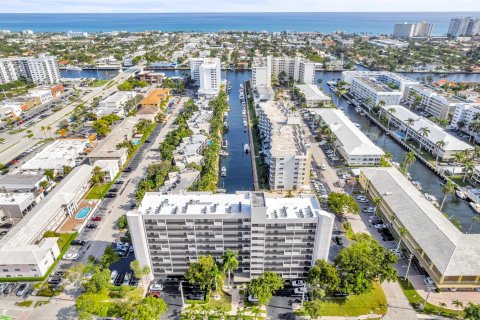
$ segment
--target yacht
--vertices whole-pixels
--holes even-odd
[[[227,140],[225,139],[223,139],[222,142],[222,148],[225,149],[227,148],[228,144]]]
[[[363,110],[359,107],[356,107],[355,110],[358,114],[359,113]]]
[[[245,143],[244,146],[244,151],[247,155],[250,151],[250,147],[249,144]]]
[[[455,194],[456,192],[456,194],[459,198],[464,200],[465,199],[467,198],[466,194],[460,189],[456,189]]]
[[[475,212],[480,214],[480,204],[474,202],[470,202],[469,204],[470,206]]]
[[[347,104],[349,105],[353,104],[349,101],[347,101]]]
[[[226,171],[226,167],[222,166],[221,169],[221,175],[222,177],[226,177],[227,173]]]
[[[356,123],[354,123],[355,127],[360,128],[361,127],[360,124]]]
[[[411,181],[411,182],[420,192],[422,189],[422,187],[420,183],[416,181]]]
[[[66,68],[66,70],[73,71],[82,71],[82,68],[81,68],[77,66],[67,65]]]
[[[424,195],[427,200],[431,202],[434,206],[439,207],[436,197],[430,194],[426,193]]]
[[[243,120],[243,123],[244,127],[248,127],[248,124],[246,120]]]
[[[220,153],[220,156],[224,157],[228,157],[229,155],[229,153],[225,150],[220,150],[219,155]]]

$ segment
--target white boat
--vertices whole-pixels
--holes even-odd
[[[248,125],[248,124],[246,120],[244,120],[243,123],[244,127],[247,127]]]
[[[227,151],[223,150],[222,150],[219,152],[220,156],[227,157],[229,156],[229,153]]]
[[[75,66],[67,65],[66,68],[66,70],[73,71],[82,71],[82,68],[81,68],[77,66]]]
[[[221,168],[221,176],[224,177],[227,175],[226,170],[226,169],[223,165]]]
[[[416,181],[411,181],[414,186],[419,190],[421,191],[422,189],[422,187],[420,183]]]
[[[359,107],[356,107],[355,110],[358,114],[359,113],[363,110]]]
[[[244,144],[244,151],[247,155],[250,151],[250,147],[249,144]]]
[[[349,101],[347,101],[347,104],[350,104],[348,105],[353,104]]]
[[[364,116],[365,114],[363,111],[359,113],[361,116]]]
[[[431,202],[435,202],[437,201],[436,197],[427,193],[424,193],[425,198]]]
[[[358,128],[362,127],[359,125],[361,124],[356,123],[353,124]]]
[[[223,139],[222,142],[222,148],[225,149],[227,148],[228,144],[227,140],[225,139]]]
[[[461,199],[465,199],[467,198],[465,193],[461,190],[459,189],[458,188],[455,192],[457,196]]]
[[[480,214],[480,204],[474,202],[470,202],[469,204],[470,206],[475,212]]]

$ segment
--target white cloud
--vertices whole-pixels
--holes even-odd
[[[454,1],[438,0],[342,0],[333,1],[329,0],[232,0],[129,0],[0,0],[0,12],[6,13],[11,12],[29,12],[34,13],[49,12],[53,13],[60,12],[86,13],[101,12],[143,12],[147,13],[162,12],[379,12],[388,11],[401,12],[424,11],[430,12],[435,11],[462,11],[469,12],[480,11],[480,0],[458,0]]]

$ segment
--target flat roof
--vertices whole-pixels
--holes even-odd
[[[295,86],[305,95],[305,99],[308,101],[314,100],[314,101],[318,100],[323,101],[329,101],[331,100],[329,96],[325,95],[316,85],[310,84],[301,84]]]
[[[106,98],[99,103],[101,104],[110,103],[114,103],[119,102],[126,98],[129,99],[134,97],[136,93],[132,91],[120,91]]]
[[[0,193],[0,206],[6,205],[5,206],[24,203],[26,200],[31,199],[33,203],[34,200],[33,195],[33,193],[29,192],[25,193]]]
[[[162,89],[156,89],[150,92],[140,103],[142,105],[147,105],[158,104],[164,100],[170,93],[170,89],[166,89],[160,88]]]
[[[430,132],[426,138],[434,143],[442,140],[446,142],[446,146],[442,149],[446,151],[452,150],[456,151],[457,150],[474,149],[471,145],[463,141],[448,133],[439,126],[429,120],[414,113],[408,109],[402,106],[398,105],[392,106],[385,106],[381,107],[385,112],[390,113],[388,110],[392,108],[396,111],[391,113],[393,117],[405,123],[409,118],[414,119],[414,124],[408,129],[414,131],[419,132],[420,128],[425,127],[429,128]]]
[[[309,109],[309,111],[321,117],[323,121],[327,124],[332,132],[337,138],[337,140],[348,155],[376,155],[381,156],[385,153],[369,139],[360,129],[356,127],[350,119],[340,110],[332,108],[317,108],[315,109]]]
[[[8,174],[4,175],[0,175],[0,191],[4,189],[8,190],[25,189],[31,189],[35,188],[38,183],[45,177],[43,174],[31,174],[33,175],[27,174]]]
[[[361,170],[376,190],[380,192],[383,200],[394,213],[402,225],[406,227],[410,235],[418,244],[433,263],[444,276],[480,276],[480,234],[465,234],[460,231],[429,201],[413,185],[397,168],[361,168]]]
[[[46,146],[32,158],[23,164],[20,169],[22,171],[32,171],[49,169],[60,170],[65,166],[75,167],[77,163],[76,162],[79,156],[86,148],[89,141],[88,139],[59,139]]]

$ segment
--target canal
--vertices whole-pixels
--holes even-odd
[[[227,149],[229,156],[221,161],[221,165],[227,168],[227,176],[219,180],[219,188],[224,188],[228,192],[234,192],[238,190],[253,190],[253,180],[251,162],[249,157],[243,153],[243,145],[248,139],[247,133],[243,132],[242,108],[239,99],[239,93],[240,83],[250,78],[250,71],[224,71],[221,76],[233,86],[229,96],[230,111],[228,117],[228,124],[229,130],[225,136],[228,143]],[[360,115],[354,111],[354,107],[348,105],[345,99],[339,98],[339,105],[352,121],[360,124],[363,130],[370,138],[376,144],[385,151],[392,152],[394,162],[401,162],[405,153],[404,149],[382,131],[366,117]],[[443,197],[441,190],[441,179],[420,162],[417,161],[408,167],[412,179],[421,183],[424,192],[434,195],[440,204]],[[442,211],[451,218],[459,221],[464,230],[468,230],[475,214],[466,201],[460,200],[456,197],[449,195]],[[334,101],[338,101],[327,85],[327,82],[341,78],[341,72],[316,72],[316,80],[322,79],[321,87],[328,94],[332,94]],[[83,77],[97,77],[97,71],[61,71],[62,77],[70,78]],[[480,81],[480,74],[449,74],[447,78],[454,81]],[[431,76],[435,81],[441,78],[439,74],[415,73],[405,73],[404,75],[414,79]],[[182,70],[162,70],[168,76],[180,76],[186,71]],[[104,79],[110,78],[116,72],[106,71],[99,71],[98,76]],[[476,224],[471,229],[471,233],[480,233],[480,225]]]

